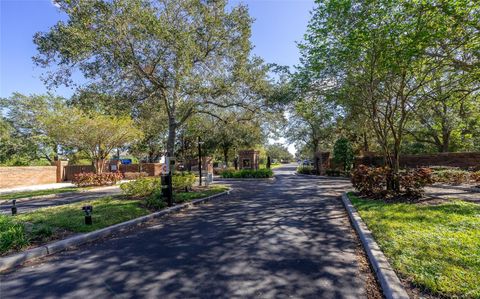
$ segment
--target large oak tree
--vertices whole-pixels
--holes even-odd
[[[178,128],[193,115],[200,113],[210,114],[214,108],[226,108],[234,106],[247,110],[255,109],[252,103],[258,100],[258,89],[251,88],[265,73],[260,60],[250,60],[250,28],[252,21],[245,6],[238,6],[227,10],[227,0],[208,1],[198,0],[117,0],[113,1],[97,0],[86,1],[56,0],[59,7],[68,17],[67,21],[60,21],[47,32],[36,33],[34,40],[40,53],[33,59],[41,66],[50,67],[45,80],[54,85],[72,83],[72,75],[79,70],[86,79],[85,85],[93,84],[103,92],[120,95],[131,100],[132,110],[148,101],[151,107],[165,112],[168,119],[167,153],[174,155],[175,140]],[[230,97],[240,91],[241,97]]]

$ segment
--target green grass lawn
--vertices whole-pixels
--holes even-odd
[[[141,199],[131,199],[119,197],[106,197],[99,199],[74,203],[65,205],[43,208],[39,209],[35,211],[14,216],[0,215],[0,255],[3,255],[18,251],[28,246],[47,242],[51,240],[61,238],[61,235],[57,232],[66,233],[83,233],[93,231],[142,216],[151,213],[145,206],[145,202]],[[185,193],[174,193],[176,203],[184,202],[198,198],[202,198],[222,192],[228,189],[225,185],[211,185],[209,189],[201,190]],[[93,211],[92,216],[93,224],[88,226],[84,224],[84,213],[81,208],[86,205],[93,205]]]
[[[148,214],[149,212],[146,208],[142,207],[140,200],[129,200],[110,197],[100,199],[80,202],[66,205],[44,208],[31,212],[16,216],[16,221],[31,223],[37,225],[46,225],[53,228],[61,228],[73,232],[88,232],[96,230]],[[93,208],[92,219],[94,225],[84,225],[84,214],[81,207],[92,204]]]
[[[188,192],[176,193],[174,194],[174,198],[175,202],[179,203],[192,200],[195,199],[206,197],[223,192],[229,189],[227,187],[223,185],[210,185],[209,189],[200,191],[192,192]]]
[[[441,294],[449,297],[480,298],[480,205],[459,201],[451,201],[446,203],[435,205],[399,203],[387,203],[380,201],[361,199],[350,193],[349,197],[372,232],[376,240],[398,274],[417,286],[435,294]]]
[[[27,191],[17,192],[5,194],[0,195],[0,200],[9,200],[23,198],[27,198],[37,196],[49,195],[53,194],[57,194],[69,192],[74,192],[83,190],[86,188],[68,187],[64,187],[66,188],[49,189],[43,190]]]

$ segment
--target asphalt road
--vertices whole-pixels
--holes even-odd
[[[228,198],[193,208],[183,213],[160,219],[156,225],[65,252],[37,263],[0,276],[0,298],[231,298],[365,298],[365,282],[360,272],[355,249],[355,239],[338,195],[349,185],[343,180],[308,178],[293,175],[294,166],[277,169],[275,182],[260,181],[231,182],[235,189]]]

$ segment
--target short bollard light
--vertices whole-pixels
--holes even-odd
[[[12,205],[11,212],[12,210],[12,215],[16,215],[17,213],[16,200],[12,200]]]
[[[92,215],[91,215],[93,211],[93,207],[91,206],[85,206],[81,208],[84,211],[85,215],[85,224],[88,225],[92,225]]]

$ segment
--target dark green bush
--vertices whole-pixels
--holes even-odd
[[[165,201],[163,200],[161,192],[161,189],[157,189],[146,199],[145,203],[147,208],[153,210],[159,210],[165,208],[167,205]]]
[[[134,181],[123,183],[120,186],[125,195],[135,197],[145,197],[150,195],[157,189],[161,189],[161,182],[160,178],[156,177],[157,178],[148,177],[150,178],[141,178]]]
[[[172,180],[173,188],[177,190],[180,190],[191,189],[196,180],[196,176],[192,173],[188,172],[180,172],[182,173],[177,173],[173,176]]]
[[[306,174],[310,175],[311,174],[315,174],[315,171],[313,167],[311,166],[299,166],[296,171],[297,171],[298,174]]]
[[[121,184],[120,187],[125,195],[135,197],[146,197],[151,195],[157,190],[161,190],[161,179],[158,177],[144,177],[133,181]],[[194,174],[187,172],[173,174],[174,175],[172,179],[173,188],[176,190],[180,190],[191,189],[196,180],[196,178]]]
[[[232,170],[226,170],[221,173],[222,178],[268,178],[273,177],[273,171],[270,169],[260,169],[256,170],[246,169],[236,171]]]

